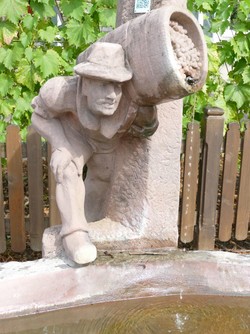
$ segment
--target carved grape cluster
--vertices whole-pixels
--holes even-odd
[[[183,28],[180,24],[175,21],[170,21],[170,33],[172,46],[174,51],[175,57],[179,66],[179,69],[188,84],[192,85],[196,83],[200,77],[200,71],[202,65],[200,59],[200,53],[197,49],[189,36],[187,30]]]

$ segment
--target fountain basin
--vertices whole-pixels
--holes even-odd
[[[46,259],[23,263],[11,262],[0,265],[0,319],[8,318],[77,306],[97,303],[148,297],[156,297],[176,295],[208,295],[239,296],[250,297],[250,256],[221,252],[210,252],[206,251],[186,252],[179,250],[169,251],[150,251],[141,252],[119,253],[100,253],[97,260],[88,266],[72,266],[64,258]]]

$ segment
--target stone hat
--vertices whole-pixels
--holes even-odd
[[[93,46],[92,50],[88,57],[86,62],[80,63],[73,68],[78,75],[95,79],[101,79],[109,81],[122,82],[129,81],[132,77],[132,72],[125,67],[125,61],[124,50],[120,44],[101,42],[96,42]]]

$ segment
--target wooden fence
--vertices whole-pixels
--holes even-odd
[[[43,163],[47,164],[50,159],[51,152],[50,147],[46,142],[42,142],[40,137],[31,127],[28,129],[27,142],[22,144],[18,127],[14,125],[10,125],[7,129],[6,145],[0,143],[0,152],[1,158],[6,158],[6,166],[3,168],[7,170],[9,212],[6,219],[6,213],[4,212],[3,181],[2,164],[0,167],[0,254],[6,250],[6,233],[10,234],[11,244],[11,249],[15,252],[23,252],[26,248],[27,231],[29,235],[31,249],[35,251],[40,251],[42,247],[42,235],[45,228],[57,224],[60,220],[55,198],[55,180],[49,168],[48,171],[48,177],[49,217],[44,217],[43,184],[43,172],[42,167]],[[29,204],[29,218],[25,220],[24,211],[24,185],[23,160],[27,161]]]
[[[223,111],[217,108],[207,108],[205,111],[205,119],[204,126],[200,134],[199,124],[195,122],[189,124],[186,139],[186,143],[184,151],[184,161],[183,184],[181,201],[180,222],[180,240],[184,243],[195,242],[197,248],[204,250],[214,250],[215,238],[223,242],[229,241],[232,237],[239,241],[248,239],[250,214],[250,121],[246,125],[245,131],[241,136],[238,122],[229,124],[224,139],[223,135],[224,124]]]
[[[249,175],[250,167],[250,123],[247,124],[244,134],[240,134],[239,126],[236,122],[229,124],[225,137],[223,137],[224,122],[222,110],[217,108],[206,109],[206,115],[203,130],[200,136],[200,126],[195,121],[189,124],[185,144],[182,152],[183,170],[181,189],[180,214],[180,241],[185,244],[194,243],[198,249],[214,250],[215,238],[224,241],[229,241],[232,237],[238,240],[244,240],[248,237],[249,229],[250,205],[250,179]],[[0,152],[1,158],[6,158],[7,164],[4,168],[7,173],[8,185],[9,215],[6,219],[4,208],[2,169],[0,164],[0,254],[6,250],[6,232],[10,233],[11,247],[14,252],[23,252],[26,247],[27,232],[30,239],[30,246],[35,251],[41,250],[42,233],[45,227],[57,224],[60,220],[55,199],[55,184],[53,176],[48,168],[49,187],[49,217],[44,217],[43,188],[43,175],[42,164],[49,162],[51,151],[46,142],[41,142],[40,136],[29,127],[27,142],[22,144],[17,126],[11,125],[7,128],[6,144],[0,144]],[[24,185],[23,160],[27,161],[28,179],[29,208],[28,219],[24,216]]]

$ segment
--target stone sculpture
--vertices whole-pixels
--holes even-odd
[[[52,144],[51,166],[56,180],[56,196],[62,223],[61,233],[63,247],[68,257],[75,262],[81,264],[92,262],[96,257],[96,247],[91,241],[88,234],[90,224],[86,223],[99,220],[105,217],[107,207],[106,202],[111,198],[110,187],[114,171],[114,153],[123,136],[131,136],[144,138],[152,135],[158,127],[157,115],[155,105],[165,101],[176,100],[197,90],[203,85],[206,75],[206,54],[202,34],[191,15],[184,10],[168,7],[153,11],[124,24],[104,37],[101,41],[94,44],[79,56],[75,68],[76,76],[52,78],[42,87],[39,94],[32,102],[34,110],[32,121],[34,128]],[[89,167],[85,184],[82,179],[82,171],[85,164]],[[182,19],[188,30],[182,28]],[[145,28],[142,35],[141,27]],[[123,198],[119,196],[122,203]]]

